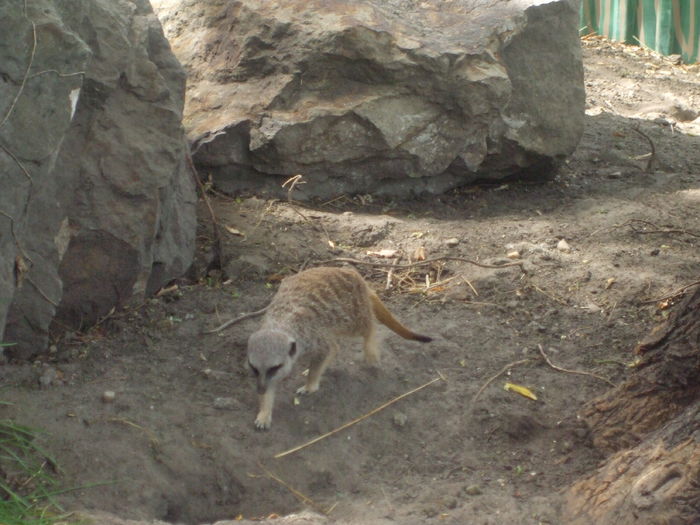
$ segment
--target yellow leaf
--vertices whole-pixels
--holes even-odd
[[[234,228],[230,226],[226,225],[224,225],[224,228],[231,234],[237,236],[244,236],[244,235],[241,231]]]
[[[637,367],[642,363],[642,359],[638,357],[639,358],[636,358],[631,362],[626,365],[630,368],[633,368]]]
[[[503,388],[508,391],[512,391],[532,400],[537,400],[537,397],[531,390],[526,387],[512,383],[506,382]]]

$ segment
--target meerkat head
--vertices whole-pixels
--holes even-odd
[[[291,336],[285,332],[277,330],[264,329],[256,331],[248,338],[247,353],[247,364],[256,378],[258,394],[264,394],[270,388],[276,387],[277,383],[289,375],[297,353],[297,345]]]

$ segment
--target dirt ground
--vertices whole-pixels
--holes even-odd
[[[212,232],[205,206],[201,209],[200,252],[190,281],[184,280],[141,307],[116,312],[90,331],[66,335],[37,363],[0,366],[1,395],[0,416],[45,430],[44,445],[58,459],[65,487],[81,487],[61,496],[66,508],[102,510],[127,518],[192,524],[239,517],[247,519],[308,509],[329,514],[332,522],[358,523],[560,524],[561,490],[601,462],[576,414],[582,405],[634,371],[633,344],[668,314],[672,304],[657,301],[700,277],[700,122],[691,108],[700,108],[699,66],[681,66],[641,49],[592,38],[584,41],[588,117],[580,147],[550,181],[469,186],[442,196],[407,202],[376,201],[369,196],[343,197],[310,208],[252,198],[212,197],[230,260],[221,271],[203,278]],[[263,307],[274,293],[280,277],[317,262],[340,257],[387,263],[396,261],[367,254],[394,249],[402,262],[444,256],[465,258],[493,265],[523,260],[523,265],[491,270],[453,259],[407,270],[357,266],[394,313],[407,325],[436,339],[431,344],[410,343],[385,330],[381,369],[364,366],[359,343],[349,343],[314,395],[295,399],[294,388],[303,382],[301,365],[278,395],[272,429],[258,433],[253,426],[257,402],[253,381],[244,367],[245,341],[260,321],[251,318],[214,335],[201,333],[228,319]],[[436,377],[440,380],[345,430],[278,460],[272,456],[331,430]],[[537,395],[536,402],[504,388],[506,381],[527,387]],[[542,360],[540,347],[555,365],[589,375],[559,371]],[[519,362],[488,384],[492,377],[513,362]]]

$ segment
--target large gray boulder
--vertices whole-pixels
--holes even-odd
[[[303,174],[308,182],[294,196],[331,196],[346,192],[403,194],[440,191],[481,178],[499,178],[524,170],[534,174],[575,149],[583,129],[584,93],[578,26],[578,0],[457,0],[436,2],[409,0],[357,0],[353,2],[238,0],[152,0],[176,55],[189,72],[185,124],[201,172],[212,174],[219,186],[230,191],[254,189],[280,195],[280,183],[293,174]]]
[[[5,342],[18,343],[10,349],[15,356],[27,358],[45,348],[51,323],[58,327],[85,328],[114,307],[146,295],[187,270],[193,256],[196,219],[194,183],[185,163],[186,148],[181,120],[185,79],[183,70],[171,52],[158,21],[146,0],[4,0],[0,15],[0,197],[0,335]]]

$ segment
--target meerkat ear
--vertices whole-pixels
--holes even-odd
[[[289,357],[294,357],[296,353],[297,348],[296,347],[296,342],[292,342],[289,351]]]

